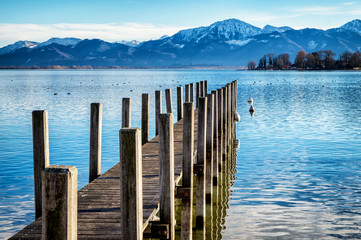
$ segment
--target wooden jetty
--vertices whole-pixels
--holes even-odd
[[[213,210],[214,216],[225,217],[225,208],[219,199],[227,194],[227,188],[231,172],[235,172],[234,153],[232,145],[235,138],[235,123],[233,117],[236,111],[237,81],[233,81],[222,88],[208,93],[208,81],[196,83],[196,95],[193,82],[185,86],[185,101],[183,104],[183,87],[177,87],[177,123],[173,124],[173,113],[170,89],[165,90],[167,113],[162,113],[161,92],[156,90],[156,137],[149,141],[149,94],[142,94],[142,118],[141,129],[130,127],[131,107],[131,99],[124,97],[122,112],[122,128],[119,132],[120,162],[101,175],[101,144],[102,104],[97,103],[91,105],[89,184],[77,192],[77,169],[72,166],[55,166],[49,164],[49,151],[47,117],[47,111],[33,111],[33,120],[34,165],[36,220],[9,239],[137,239],[150,238],[175,239],[174,198],[182,198],[181,239],[192,239],[193,226],[205,231],[206,204],[219,201],[219,206]],[[197,176],[196,193],[193,197],[193,175]],[[196,215],[193,223],[193,198],[196,198]],[[212,234],[217,240],[217,232]],[[214,193],[211,186],[216,186]],[[182,178],[182,186],[178,185]]]

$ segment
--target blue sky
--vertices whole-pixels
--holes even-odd
[[[186,28],[210,25],[213,22],[230,18],[236,18],[260,27],[270,24],[276,26],[290,26],[297,29],[308,27],[326,29],[340,26],[347,22],[357,18],[361,19],[361,1],[312,0],[295,1],[237,0],[212,0],[208,1],[202,0],[140,0],[136,1],[128,0],[49,0],[5,0],[1,2],[0,15],[0,47],[18,40],[44,41],[53,36],[61,37],[100,38],[108,41],[125,40],[144,40],[155,39],[165,34],[171,35],[182,29]]]

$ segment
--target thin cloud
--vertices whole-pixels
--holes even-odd
[[[115,23],[103,24],[72,24],[68,23],[48,24],[12,24],[0,23],[0,42],[9,44],[21,40],[28,40],[40,42],[45,41],[52,37],[74,37],[83,39],[88,38],[99,38],[110,42],[122,40],[138,40],[140,41],[153,39],[157,39],[165,34],[172,35],[181,30],[188,27],[177,27],[161,25],[156,25],[145,23],[131,23],[119,24]]]

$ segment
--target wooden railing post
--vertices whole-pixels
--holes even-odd
[[[194,102],[194,83],[190,83],[190,85],[189,83],[190,88],[189,92],[190,90],[190,97],[189,102]]]
[[[139,128],[128,128],[119,130],[120,169],[120,176],[121,222],[121,235],[120,239],[133,239],[138,240],[143,239],[143,208],[142,185],[142,158],[141,135]]]
[[[187,84],[185,86],[185,102],[190,102],[190,86],[191,85]]]
[[[89,163],[89,182],[93,181],[95,179],[101,174],[101,153],[102,131],[102,104],[100,103],[92,103],[91,105],[90,128],[90,140]]]
[[[214,137],[213,130],[213,119],[214,113],[213,111],[214,99],[212,94],[207,94],[207,114],[206,145],[206,203],[211,203],[212,201],[213,185],[213,135]]]
[[[159,126],[158,122],[159,116],[162,111],[162,99],[161,95],[162,97],[161,91],[157,90],[156,92],[155,90],[155,115],[156,135],[160,134],[159,133]]]
[[[231,148],[231,142],[232,124],[232,120],[233,118],[231,117],[232,111],[231,101],[232,97],[231,92],[231,84],[228,84],[227,87],[228,94],[227,98],[228,100],[228,104],[227,108],[228,116],[227,122],[228,124],[227,128],[228,134],[228,140],[227,145],[229,151]]]
[[[177,119],[178,121],[182,119],[183,117],[183,89],[180,85],[178,88],[177,86]]]
[[[159,159],[160,181],[160,189],[159,196],[160,200],[159,211],[160,222],[163,223],[169,224],[169,239],[175,239],[175,214],[174,195],[175,191],[174,178],[174,139],[173,120],[173,116],[171,113],[159,114]]]
[[[205,160],[206,156],[206,131],[207,109],[207,99],[208,98],[204,97],[199,98],[198,122],[198,129],[197,136],[198,134],[197,147],[197,168],[196,172],[197,176],[196,203],[196,227],[199,229],[203,229],[205,221],[206,213],[206,206],[205,192],[206,184],[205,180],[206,162]]]
[[[49,166],[49,148],[48,125],[48,112],[45,110],[32,111],[32,119],[33,141],[33,157],[34,179],[34,187],[35,209],[35,219],[42,216],[42,172],[45,168]]]
[[[122,101],[122,128],[130,128],[131,126],[131,99],[129,98],[123,98]]]
[[[183,139],[183,169],[182,188],[189,188],[188,196],[184,196],[182,199],[182,205],[181,228],[181,239],[192,239],[192,216],[193,194],[193,169],[194,143],[194,102],[184,102]]]
[[[142,145],[143,145],[149,141],[149,107],[150,103],[149,98],[150,100],[150,94],[142,94],[142,108],[141,127],[142,141]]]
[[[213,91],[211,92],[214,99],[213,112],[213,153],[214,151],[213,158],[213,186],[216,186],[217,184],[219,168],[218,149],[218,113],[219,109],[218,104],[218,96],[217,91]]]
[[[42,221],[42,240],[48,240],[62,239],[67,240],[77,240],[77,180],[78,173],[76,167],[72,166],[64,166],[54,165],[46,167],[42,174],[43,188],[42,186],[43,200],[43,204],[42,208],[43,212]]]

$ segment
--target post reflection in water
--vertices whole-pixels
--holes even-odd
[[[224,239],[222,232],[226,227],[226,222],[227,212],[229,208],[229,203],[232,192],[230,191],[235,179],[235,175],[237,171],[236,166],[237,166],[236,162],[237,160],[236,151],[239,146],[239,142],[236,138],[235,130],[234,132],[233,130],[231,143],[226,155],[224,154],[225,158],[220,159],[220,168],[219,177],[217,183],[213,188],[212,202],[206,204],[206,222],[203,227],[203,229],[196,228],[196,224],[193,220],[193,239],[206,240],[217,240]],[[176,229],[176,239],[180,239],[181,229],[181,213],[182,209],[181,200],[176,200],[176,220],[177,224]],[[194,197],[193,201],[193,219],[195,219],[195,207],[196,201]],[[194,195],[196,194],[196,177],[194,177],[194,183],[193,187]]]

